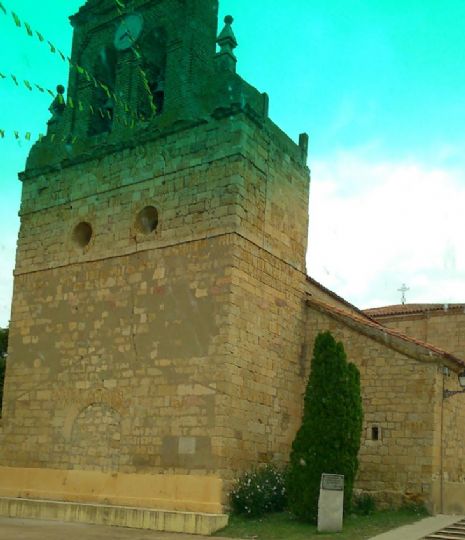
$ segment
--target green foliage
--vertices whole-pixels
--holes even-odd
[[[306,391],[302,424],[293,443],[287,486],[288,490],[289,508],[300,519],[314,523],[317,519],[320,484],[322,473],[345,475],[344,507],[346,512],[350,511],[354,482],[358,467],[358,454],[360,443],[363,415],[360,388],[360,375],[355,365],[348,363],[342,342],[337,343],[329,331],[318,335],[315,341],[311,372]]]
[[[285,474],[271,464],[264,467],[245,474],[237,480],[230,496],[232,509],[235,514],[243,514],[249,517],[258,517],[268,513],[280,512],[284,510],[287,502],[285,483]]]
[[[6,365],[6,357],[8,345],[8,329],[0,329],[0,413],[2,408],[3,392],[4,380]]]
[[[401,507],[401,511],[408,512],[419,517],[431,515],[423,502],[419,501],[415,501],[409,500],[411,501],[404,501]]]
[[[363,493],[353,498],[353,513],[357,515],[361,515],[366,516],[373,514],[376,510],[376,502],[373,496],[367,493]]]
[[[0,328],[0,357],[4,357],[6,355],[8,346],[8,328],[4,329]]]
[[[387,531],[415,522],[424,517],[401,509],[400,510],[378,511],[368,516],[351,514],[346,516],[344,522],[344,529],[342,533],[332,534],[324,534],[318,533],[316,526],[296,519],[293,515],[286,513],[272,514],[257,518],[234,515],[230,516],[228,527],[220,532],[215,533],[215,537],[240,538],[252,538],[272,540],[367,540]]]

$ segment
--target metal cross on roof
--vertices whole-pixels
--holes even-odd
[[[403,305],[405,305],[406,301],[406,297],[405,293],[410,290],[406,285],[405,282],[400,289],[397,290],[402,293],[402,297],[401,300]]]

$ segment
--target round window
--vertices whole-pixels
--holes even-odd
[[[73,229],[72,239],[74,243],[77,247],[84,248],[89,244],[93,234],[92,228],[90,224],[86,222],[81,222]]]
[[[145,234],[149,234],[155,231],[158,225],[158,212],[156,208],[152,206],[147,206],[140,211],[137,216],[136,221],[136,225],[139,231]]]

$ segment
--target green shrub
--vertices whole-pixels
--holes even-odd
[[[318,515],[318,503],[321,477],[322,473],[341,474],[345,476],[344,505],[346,512],[350,511],[354,481],[358,467],[357,455],[359,451],[363,417],[360,389],[360,375],[355,365],[348,363],[342,343],[337,343],[329,331],[318,335],[315,341],[311,371],[304,399],[304,410],[301,428],[298,431],[292,447],[287,487],[288,491],[289,508],[299,519],[315,523]]]
[[[376,502],[373,496],[367,493],[363,493],[354,497],[353,504],[353,513],[359,515],[364,515],[364,516],[373,514],[376,510]]]
[[[233,512],[237,514],[243,514],[249,517],[258,517],[268,513],[282,512],[285,509],[287,502],[285,482],[285,473],[270,464],[264,467],[245,474],[238,479],[230,495],[231,505]]]
[[[3,392],[5,372],[6,368],[6,359],[8,344],[8,329],[0,329],[0,415],[2,408]]]
[[[425,505],[425,498],[424,494],[416,492],[407,491],[403,495],[401,504],[400,509],[409,513],[415,514],[420,516],[429,514],[428,510]]]

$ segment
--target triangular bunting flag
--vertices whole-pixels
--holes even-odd
[[[21,27],[21,22],[17,14],[13,12],[11,12],[12,16],[17,27]]]

